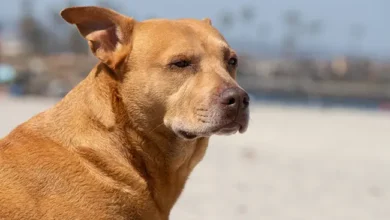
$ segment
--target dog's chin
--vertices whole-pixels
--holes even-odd
[[[213,133],[213,134],[220,135],[232,135],[240,131],[241,130],[243,130],[243,126],[237,123],[237,122],[233,122],[229,124],[216,129]]]
[[[187,140],[191,140],[202,137],[209,137],[213,135],[222,135],[226,136],[236,134],[237,132],[242,133],[246,132],[247,126],[235,122],[233,122],[226,125],[216,126],[206,128],[202,128],[198,130],[184,129],[178,129],[175,133],[180,137]]]

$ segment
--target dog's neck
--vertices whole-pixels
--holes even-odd
[[[202,138],[191,141],[185,141],[177,137],[165,129],[156,129],[152,132],[145,132],[141,125],[135,123],[125,109],[117,90],[116,81],[105,67],[100,64],[91,72],[89,76],[65,97],[57,106],[38,116],[36,122],[38,130],[46,136],[76,152],[90,164],[90,168],[105,173],[109,173],[110,179],[108,181],[115,185],[144,188],[154,200],[156,207],[162,214],[167,215],[179,196],[190,173],[195,166],[203,157],[208,144],[208,138]],[[101,163],[107,164],[102,168]],[[131,168],[135,172],[129,172]]]

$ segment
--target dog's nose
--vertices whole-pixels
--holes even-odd
[[[237,109],[241,109],[239,108],[246,109],[249,105],[249,96],[246,92],[239,88],[229,88],[224,91],[223,92],[220,99],[220,103],[227,106],[227,107]]]

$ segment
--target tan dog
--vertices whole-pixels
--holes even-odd
[[[82,82],[54,107],[34,117],[18,127],[0,142],[0,219],[73,219],[169,219],[170,210],[178,198],[191,171],[204,156],[210,136],[214,134],[232,134],[238,131],[244,132],[248,124],[248,111],[249,97],[238,85],[235,80],[237,61],[236,55],[217,30],[213,28],[209,19],[201,20],[188,19],[174,20],[155,19],[139,22],[111,10],[97,7],[76,7],[64,9],[61,14],[66,21],[77,26],[81,34],[86,38],[93,53],[101,61]]]

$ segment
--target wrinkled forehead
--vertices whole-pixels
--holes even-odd
[[[151,55],[154,53],[199,53],[218,53],[230,48],[230,47],[221,34],[212,26],[200,20],[185,19],[179,20],[172,20],[154,19],[139,23],[134,29],[133,36],[133,51],[142,53],[142,51],[146,51]]]

